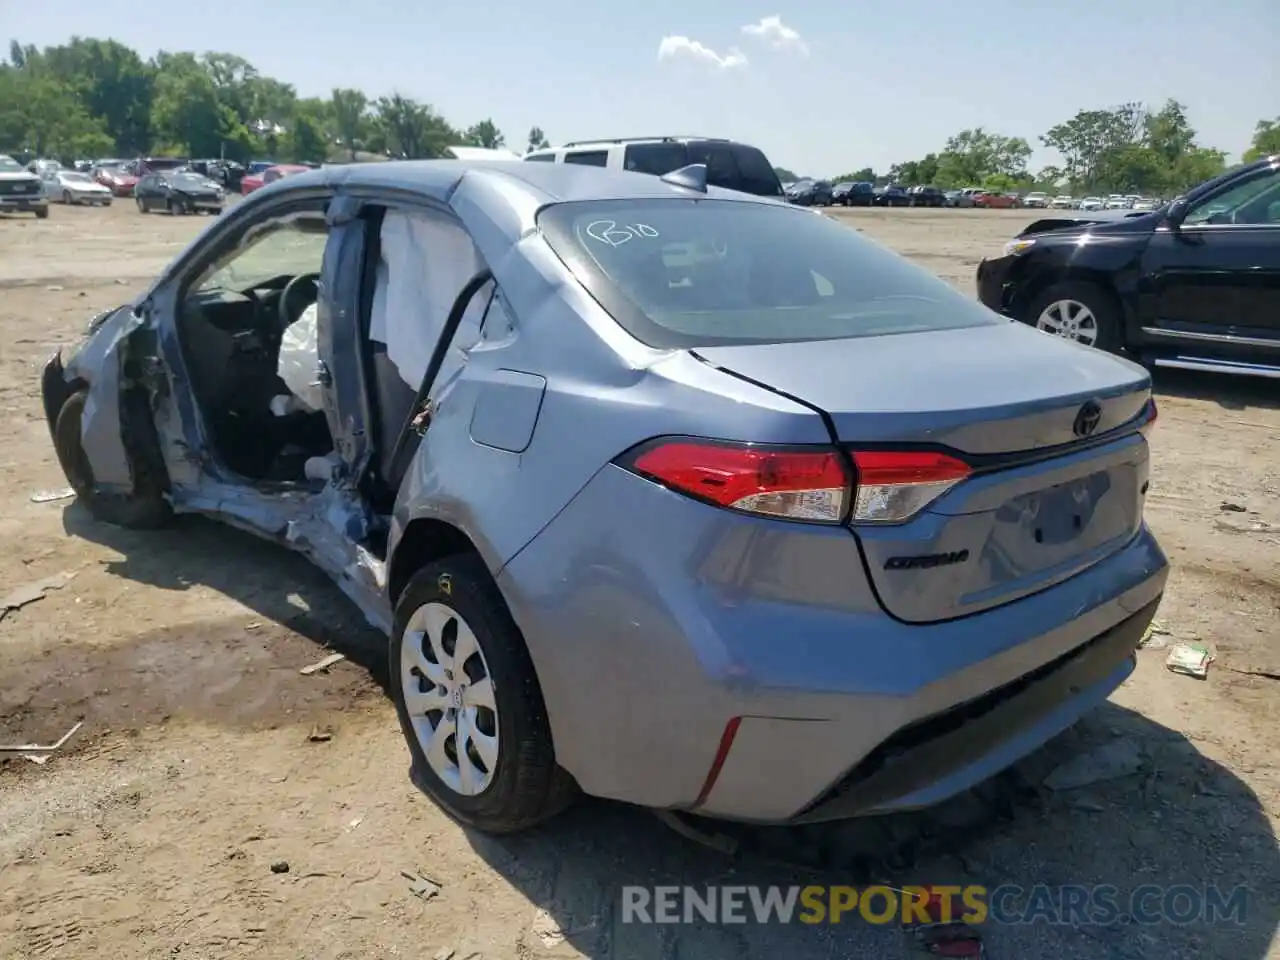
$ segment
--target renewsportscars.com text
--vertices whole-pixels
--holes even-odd
[[[883,886],[817,886],[623,887],[622,918],[625,923],[656,924],[706,923],[739,924],[867,922],[871,924],[940,922],[1071,925],[1109,925],[1117,923],[1192,925],[1246,922],[1249,890],[1241,885],[1225,891],[1215,885],[1139,886],[1126,893],[1112,885],[1038,885],[1028,888],[1010,884],[996,887],[939,885],[898,888]]]

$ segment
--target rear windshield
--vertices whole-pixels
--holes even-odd
[[[656,199],[563,203],[544,208],[538,219],[545,238],[582,284],[634,337],[651,346],[666,348],[838,339],[980,326],[1004,321],[929,273],[834,220],[802,208],[723,200]]]

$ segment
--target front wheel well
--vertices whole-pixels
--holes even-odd
[[[1099,287],[1118,303],[1123,303],[1116,290],[1110,272],[1079,267],[1070,267],[1062,270],[1042,270],[1037,272],[1032,281],[1019,291],[1012,305],[1012,313],[1018,319],[1028,323],[1035,319],[1026,315],[1030,308],[1045,290],[1056,284],[1070,282],[1086,282]]]
[[[464,554],[474,554],[479,556],[479,552],[469,537],[461,530],[445,521],[429,518],[420,518],[410,522],[400,539],[391,560],[387,583],[388,595],[393,608],[416,571],[428,564],[449,556]]]

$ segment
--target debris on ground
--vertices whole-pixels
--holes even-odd
[[[317,662],[304,667],[299,672],[303,675],[312,675],[318,672],[326,671],[331,667],[345,659],[345,655],[336,653],[327,656]]]
[[[1142,752],[1136,741],[1125,738],[1118,738],[1076,756],[1054,769],[1044,781],[1044,786],[1053,791],[1064,791],[1071,790],[1098,782],[1115,779],[1131,775],[1141,768],[1143,760]]]
[[[1161,620],[1153,619],[1149,624],[1139,644],[1139,648],[1160,649],[1166,647],[1168,643],[1167,637],[1172,636],[1172,632]]]
[[[10,612],[41,599],[51,590],[61,589],[75,576],[75,572],[63,572],[26,585],[14,590],[0,600],[0,621]]]
[[[313,742],[327,742],[333,740],[333,734],[332,729],[326,726],[314,726],[308,735],[308,741]]]
[[[1215,658],[1203,643],[1179,642],[1172,647],[1166,660],[1166,667],[1172,672],[1186,675],[1201,679],[1207,678],[1208,668]]]
[[[30,500],[35,503],[46,503],[69,499],[75,496],[75,491],[69,487],[58,489],[37,491],[30,496]]]
[[[289,872],[290,868],[290,864],[286,861],[281,860],[274,862],[270,865],[271,872],[275,874],[284,874]]]
[[[738,851],[738,841],[721,833],[710,833],[696,827],[684,820],[676,811],[656,810],[654,812],[658,819],[681,836],[708,847],[728,856],[732,856]]]
[[[542,944],[544,948],[551,949],[565,941],[566,935],[556,920],[547,910],[540,908],[535,913],[532,925],[532,930]]]
[[[1246,513],[1248,509],[1244,506],[1230,501],[1223,501],[1220,505],[1219,509],[1224,512],[1229,512]]]
[[[75,724],[56,742],[50,745],[41,745],[32,743],[17,745],[0,745],[0,754],[17,753],[23,755],[47,755],[58,751],[83,725],[84,721],[80,721]],[[47,756],[39,760],[34,757],[28,757],[38,763],[43,763]]]
[[[401,875],[410,882],[409,890],[412,895],[424,901],[430,900],[439,894],[442,889],[442,884],[418,872],[401,871]]]

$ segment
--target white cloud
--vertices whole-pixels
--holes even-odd
[[[723,56],[699,42],[683,36],[667,36],[661,40],[658,52],[659,61],[680,58],[694,59],[718,69],[729,69],[745,67],[748,61],[744,54],[731,47]]]
[[[806,56],[810,51],[807,44],[796,30],[784,24],[778,15],[764,16],[757,23],[745,25],[741,28],[743,33],[764,40],[776,49],[790,51]]]

